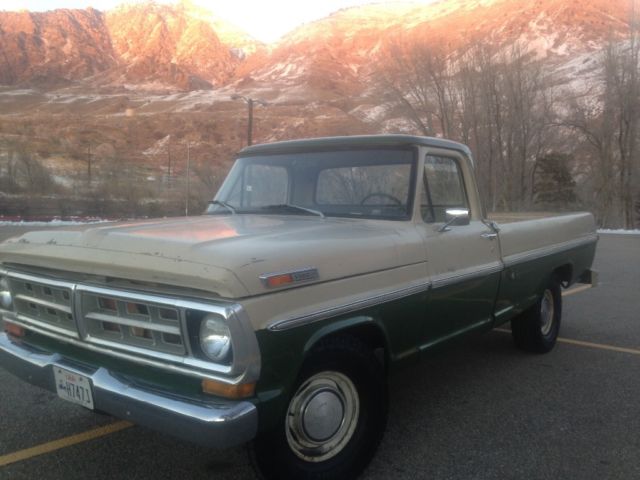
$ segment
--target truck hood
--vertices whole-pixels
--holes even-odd
[[[19,264],[204,290],[228,299],[269,292],[259,279],[260,275],[314,267],[318,269],[320,282],[423,262],[424,253],[420,237],[410,222],[325,218],[291,215],[231,215],[227,216],[205,216],[96,225],[30,232],[10,240],[0,246],[0,262]]]

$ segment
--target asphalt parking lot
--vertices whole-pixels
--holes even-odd
[[[629,479],[640,479],[640,235],[601,235],[594,268],[600,272],[600,287],[565,297],[561,342],[549,355],[527,355],[515,349],[508,331],[494,331],[401,371],[391,379],[391,408],[387,433],[376,456],[362,478],[367,479]],[[74,406],[51,394],[26,384],[0,369],[0,479],[172,479],[176,478],[229,480],[255,478],[243,448],[214,452]],[[20,230],[0,226],[0,239]]]

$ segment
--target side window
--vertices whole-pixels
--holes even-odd
[[[457,161],[452,158],[436,156],[427,156],[425,160],[424,173],[424,187],[421,202],[422,215],[425,222],[444,222],[446,218],[446,210],[454,208],[469,209],[461,172]]]
[[[242,176],[234,186],[227,201],[242,208],[247,208],[281,204],[287,204],[289,184],[289,176],[286,168],[279,166],[260,164],[250,164],[245,169]]]

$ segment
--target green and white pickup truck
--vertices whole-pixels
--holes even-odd
[[[204,216],[107,224],[27,233],[0,245],[0,300],[5,332],[0,335],[0,365],[24,380],[56,392],[63,399],[217,449],[249,442],[252,459],[264,478],[353,479],[365,468],[382,437],[387,417],[387,376],[391,366],[410,360],[468,334],[486,331],[510,321],[516,346],[532,352],[548,352],[555,344],[561,320],[561,287],[594,281],[591,267],[597,240],[593,216],[586,212],[498,224],[488,220],[477,191],[471,154],[467,146],[441,139],[394,135],[313,139],[252,146],[241,151],[235,164]]]

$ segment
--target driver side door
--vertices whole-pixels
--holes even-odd
[[[491,327],[492,314],[502,269],[497,236],[482,220],[482,213],[478,207],[477,196],[472,196],[475,192],[470,161],[460,156],[449,152],[445,154],[429,154],[425,156],[422,182],[421,211],[423,222],[420,226],[423,235],[429,274],[432,287],[429,294],[422,338],[422,350],[428,349],[467,332]],[[467,221],[444,227],[448,219],[447,210],[468,210]]]

